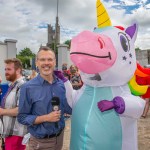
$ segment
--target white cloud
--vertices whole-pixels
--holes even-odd
[[[125,0],[121,0],[122,4],[126,5],[127,6],[132,6],[136,4],[137,3],[133,0],[129,0],[123,1]]]
[[[0,40],[4,40],[6,38],[13,38],[18,40],[17,45],[18,51],[27,47],[31,48],[36,53],[38,49],[41,44],[44,45],[47,43],[47,28],[38,28],[48,23],[55,25],[56,9],[56,0],[20,0],[22,1],[14,0],[0,0],[0,9],[1,11],[0,16],[1,20],[0,25]],[[62,42],[66,40],[71,38],[81,31],[86,30],[93,30],[94,27],[97,26],[96,19],[96,10],[95,1],[91,0],[74,0],[76,1],[68,0],[59,0],[59,17],[61,28],[61,40]],[[126,26],[130,25],[132,21],[136,19],[139,24],[139,29],[138,38],[135,44],[142,48],[146,49],[150,47],[149,43],[150,35],[148,35],[149,30],[150,18],[150,8],[150,4],[144,5],[149,1],[145,0],[140,1],[138,0],[122,0],[118,3],[114,0],[108,2],[104,2],[105,6],[107,10],[110,15],[113,25],[119,25]],[[130,14],[126,14],[126,9],[127,5],[130,6],[137,4],[137,2],[141,4],[139,8],[133,11],[132,10]],[[126,7],[121,7],[120,2],[124,2]],[[139,38],[142,36],[144,38]]]

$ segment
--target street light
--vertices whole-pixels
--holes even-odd
[[[56,61],[57,59],[58,61],[58,57],[56,52],[57,48],[57,45],[59,41],[57,40],[59,40],[58,37],[58,10],[59,6],[58,8],[59,4],[59,0],[57,0],[57,8],[56,19],[55,32],[55,39],[54,50],[56,54]],[[56,63],[56,67],[58,63],[57,64],[57,60]]]
[[[59,0],[57,0],[57,18],[58,16],[58,12]]]

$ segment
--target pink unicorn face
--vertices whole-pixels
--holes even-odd
[[[112,42],[110,38],[104,35],[95,33],[89,31],[85,31],[81,33],[76,37],[72,40],[71,49],[71,58],[74,63],[78,66],[79,66],[81,71],[89,74],[93,74],[104,71],[105,70],[111,67],[114,63],[116,59],[117,54]]]
[[[127,83],[133,75],[136,68],[136,60],[135,55],[134,44],[136,37],[137,30],[137,26],[135,23],[134,25],[129,27],[125,30],[124,31],[119,29],[115,27],[109,27],[101,29],[97,29],[93,32],[87,31],[85,31],[81,33],[74,38],[72,39],[71,46],[71,50],[70,54],[71,59],[76,66],[81,70],[82,74],[82,78],[86,83],[92,85],[90,84],[94,82],[95,79],[95,85],[96,83],[99,87],[99,83],[100,81],[100,86],[107,85],[119,85]]]

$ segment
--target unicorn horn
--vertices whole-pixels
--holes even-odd
[[[111,21],[107,12],[104,6],[100,1],[101,0],[97,0],[96,6],[97,12],[97,24],[98,28],[106,27],[107,26],[111,26]]]

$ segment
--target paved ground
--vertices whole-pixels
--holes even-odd
[[[63,150],[69,150],[70,137],[70,133],[71,121],[69,118],[67,121],[66,119],[66,125],[65,130],[64,139]]]
[[[138,144],[139,150],[150,150],[150,110],[149,113],[147,117],[148,118],[141,118],[138,122]],[[70,140],[69,142],[70,136],[70,119],[66,121],[66,126],[64,139],[64,143],[63,150],[69,150],[69,144]]]
[[[147,117],[148,118],[141,118],[138,123],[138,142],[139,150],[150,150],[150,110],[149,113]]]

